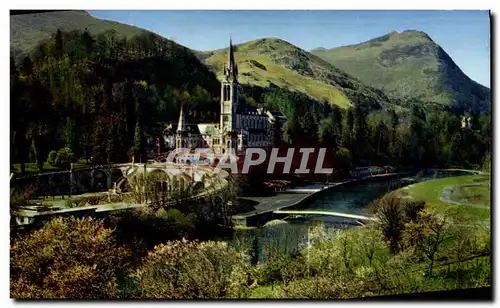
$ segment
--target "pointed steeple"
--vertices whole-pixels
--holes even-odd
[[[232,43],[232,39],[230,36],[230,41],[228,57],[228,62],[225,66],[224,74],[227,80],[230,81],[237,82],[237,77],[238,71],[237,66],[234,59],[234,52]]]
[[[177,128],[177,132],[186,132],[187,130],[187,124],[185,115],[184,110],[184,105],[182,105],[181,108],[180,115]]]

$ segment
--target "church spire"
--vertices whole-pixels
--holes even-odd
[[[183,132],[187,131],[187,126],[186,119],[184,111],[184,105],[181,105],[181,108],[180,115],[177,128],[177,132]]]
[[[232,39],[230,36],[230,41],[228,57],[228,62],[224,73],[227,80],[230,81],[237,82],[237,77],[238,71],[237,66],[234,59],[234,52],[232,43]]]

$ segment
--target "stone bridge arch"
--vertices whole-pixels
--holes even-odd
[[[90,185],[91,189],[95,190],[104,189],[108,190],[110,189],[112,185],[111,178],[111,172],[109,169],[99,168],[95,168],[97,169],[92,169],[91,174],[91,181]]]
[[[113,168],[112,170],[111,168],[110,175],[111,179],[111,183],[115,183],[124,176],[124,175],[121,169],[117,168]]]

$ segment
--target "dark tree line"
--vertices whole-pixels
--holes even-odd
[[[328,157],[339,169],[346,169],[354,165],[387,165],[416,168],[435,167],[452,167],[481,168],[489,159],[491,152],[491,113],[471,113],[471,128],[462,128],[463,113],[457,113],[443,107],[437,108],[433,105],[425,110],[422,104],[409,104],[409,108],[397,111],[393,108],[381,109],[370,108],[367,104],[359,103],[346,110],[327,103],[314,102],[300,94],[292,93],[279,89],[273,89],[262,95],[262,100],[267,108],[280,110],[289,118],[284,128],[284,138],[287,143],[295,147],[326,147],[330,150]]]
[[[187,49],[153,34],[142,34],[129,39],[119,37],[113,30],[92,37],[87,31],[57,32],[52,39],[41,42],[29,57],[11,61],[11,163],[18,163],[37,162],[40,169],[51,151],[57,151],[62,148],[70,149],[73,158],[91,159],[95,163],[118,162],[129,160],[129,155],[133,152],[137,158],[144,158],[145,152],[161,134],[165,122],[177,121],[181,104],[187,104],[194,110],[218,110],[217,97],[220,85],[214,75]]]

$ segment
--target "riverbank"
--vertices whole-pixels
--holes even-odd
[[[455,207],[463,207],[468,214],[477,219],[489,222],[490,218],[491,204],[483,204],[479,207],[477,203],[472,205],[462,202],[457,202],[450,199],[453,188],[464,186],[469,186],[480,185],[489,188],[490,177],[485,172],[477,175],[469,175],[436,179],[434,179],[407,186],[400,190],[417,200],[425,201],[429,208],[439,213],[444,213],[449,209]]]
[[[269,221],[278,217],[282,218],[283,214],[275,215],[275,211],[283,210],[298,207],[311,199],[318,194],[340,186],[354,183],[358,183],[369,180],[388,179],[400,176],[404,176],[410,174],[410,172],[405,172],[401,173],[395,173],[379,174],[357,179],[350,179],[333,183],[325,184],[318,184],[296,187],[269,197],[243,197],[238,199],[257,202],[253,210],[235,215],[233,215],[232,220],[235,225],[241,227],[254,227],[262,225]]]

